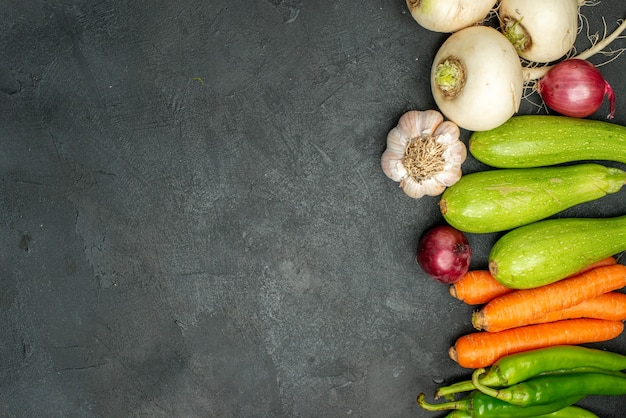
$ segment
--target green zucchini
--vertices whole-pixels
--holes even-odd
[[[593,163],[586,163],[566,166],[533,168],[504,169],[476,172],[462,176],[458,182],[446,189],[439,202],[441,212],[446,221],[452,226],[464,232],[477,233],[488,233],[508,230],[549,217],[577,204],[598,199],[610,193],[618,192],[626,182],[626,171]]]
[[[618,217],[606,218],[563,218],[543,220],[513,229],[497,240],[489,253],[489,270],[495,279],[506,286],[517,289],[533,288],[555,282],[576,273],[585,267],[604,258],[626,251],[626,214]]]
[[[469,148],[472,155],[478,160],[490,166],[501,168],[513,168],[536,167],[585,160],[602,160],[626,163],[626,127],[609,122],[580,118],[574,118],[563,116],[535,115],[520,115],[511,118],[500,126],[491,130],[472,133],[469,140]]]

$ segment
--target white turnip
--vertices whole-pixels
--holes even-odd
[[[520,57],[532,62],[545,63],[555,61],[565,56],[573,49],[578,31],[579,17],[579,0],[501,0],[498,9],[498,15],[503,33],[514,46]]]
[[[435,56],[431,73],[431,89],[436,103],[443,114],[459,126],[470,131],[485,131],[499,126],[517,112],[520,106],[524,83],[522,67],[519,57],[512,44],[496,29],[485,26],[472,26],[453,33],[444,43]]]
[[[489,14],[496,4],[497,0],[407,0],[406,3],[413,18],[423,27],[431,31],[449,33],[482,22]]]

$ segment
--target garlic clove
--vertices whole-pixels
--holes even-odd
[[[448,145],[447,149],[444,151],[443,156],[446,162],[458,165],[460,166],[467,158],[467,150],[465,144],[458,140]]]
[[[439,137],[438,141],[447,145],[455,142],[459,141],[460,135],[460,130],[457,125],[450,121],[444,121],[433,131],[433,136]]]
[[[387,154],[383,153],[381,160],[381,164],[384,174],[388,177],[394,181],[398,182],[408,176],[408,172],[400,159],[394,158],[391,154]]]
[[[452,186],[454,184],[459,181],[462,175],[462,169],[458,166],[450,166],[443,171],[434,176],[434,179],[442,185],[446,187]]]
[[[387,146],[381,157],[381,164],[383,171],[387,177],[397,182],[400,181],[408,175],[408,172],[402,162],[402,160],[405,154],[406,145],[409,139],[402,130],[396,127],[390,131],[387,137]]]
[[[404,193],[410,197],[415,198],[419,198],[425,196],[425,190],[420,183],[419,183],[412,178],[411,177],[407,177],[400,182],[400,185]]]
[[[430,178],[421,182],[416,182],[412,177],[408,177],[401,181],[401,186],[404,193],[413,198],[418,198],[422,197],[426,195],[431,196],[436,196],[442,194],[446,187],[446,186],[440,183],[434,178]]]
[[[442,194],[446,188],[445,184],[441,184],[435,177],[423,181],[421,185],[424,190],[424,195],[435,196]]]
[[[403,156],[407,145],[411,138],[407,132],[397,126],[390,131],[387,136],[387,149],[391,149],[394,153],[395,151]]]
[[[439,112],[434,110],[418,111],[412,110],[414,111],[409,111],[402,115],[398,123],[398,127],[405,132],[408,139],[421,136],[425,133],[432,133],[443,121],[443,115]]]

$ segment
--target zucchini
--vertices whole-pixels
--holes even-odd
[[[626,163],[626,127],[608,122],[588,119],[545,115],[522,115],[512,117],[502,125],[491,130],[472,133],[469,140],[469,148],[472,155],[478,160],[493,167],[508,168],[537,167],[584,160],[602,160]]]
[[[446,189],[439,202],[441,213],[449,224],[459,230],[472,233],[488,233],[508,230],[546,218],[575,205],[600,198],[610,193],[618,192],[626,182],[626,171],[593,163],[585,163],[572,165],[555,167],[504,169],[477,172],[465,175],[456,183]]]
[[[626,250],[626,214],[618,217],[608,218],[564,218],[543,220],[520,227],[508,232],[496,241],[489,254],[489,270],[495,279],[506,286],[516,289],[533,288],[555,282],[576,273],[585,267],[604,258],[614,255]]]

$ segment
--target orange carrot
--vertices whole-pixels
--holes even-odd
[[[626,294],[615,291],[600,295],[597,297],[585,300],[579,304],[562,310],[550,312],[543,316],[532,321],[533,324],[552,322],[565,319],[584,318],[590,318],[620,321],[626,320]]]
[[[535,319],[545,315],[550,312],[565,309],[578,304],[583,301],[626,286],[626,265],[616,264],[615,265],[599,267],[585,272],[541,287],[517,290],[494,299],[472,315],[472,323],[476,329],[494,332],[529,324]]]
[[[454,297],[470,305],[486,304],[496,297],[512,292],[514,290],[507,287],[495,280],[488,270],[471,270],[464,275],[461,279],[450,286],[450,294]],[[587,267],[576,274],[579,274],[597,267],[617,264],[617,259],[611,256],[587,266]]]
[[[484,304],[497,297],[513,291],[514,290],[495,280],[488,270],[470,270],[459,280],[450,286],[450,294],[454,297],[470,305]]]
[[[624,325],[621,321],[611,321],[599,319],[585,319],[573,319],[520,327],[494,333],[484,332],[477,332],[460,337],[449,351],[449,356],[463,368],[477,368],[490,366],[500,358],[506,355],[529,350],[563,344],[576,345],[610,340],[623,333]]]

